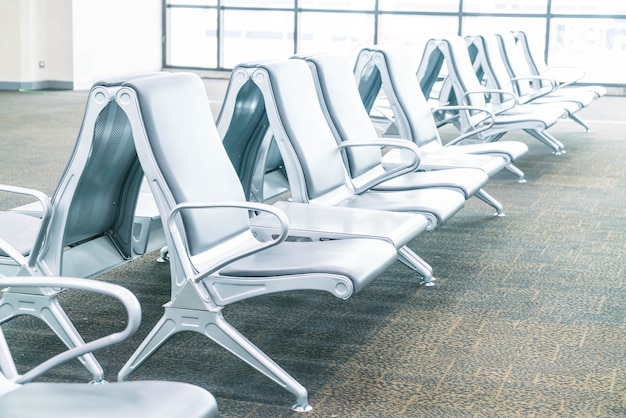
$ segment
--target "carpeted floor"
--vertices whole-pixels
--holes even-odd
[[[554,157],[548,148],[526,134],[509,134],[502,140],[517,139],[528,143],[531,152],[517,164],[526,174],[527,184],[517,184],[509,173],[500,173],[485,189],[504,205],[506,217],[492,217],[493,209],[476,199],[444,226],[418,237],[411,245],[434,269],[437,285],[422,288],[411,271],[399,262],[363,291],[344,302],[322,293],[292,292],[253,299],[226,308],[224,316],[296,378],[308,389],[313,410],[306,417],[626,417],[626,291],[625,287],[626,237],[626,97],[604,97],[579,114],[590,123],[593,131],[586,133],[572,122],[563,121],[549,130],[565,144],[568,153]],[[86,92],[0,92],[0,183],[32,187],[51,194],[68,158],[82,118]],[[205,387],[216,396],[223,417],[292,417],[293,396],[202,336],[181,333],[173,338],[130,378],[186,381]],[[144,311],[143,326],[130,341],[97,353],[110,381],[161,315],[163,305],[169,298],[169,266],[156,263],[154,253],[97,278],[125,285],[139,297]],[[97,297],[64,292],[61,303],[86,339],[118,328],[120,307]],[[27,368],[61,345],[38,321],[23,317],[2,326],[21,367]],[[89,381],[89,375],[76,361],[47,373],[46,380]],[[226,82],[206,81],[217,110]],[[2,199],[3,208],[19,203],[12,199]]]

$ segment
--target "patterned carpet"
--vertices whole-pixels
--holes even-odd
[[[626,290],[624,286],[626,258],[626,144],[626,97],[604,97],[579,114],[592,125],[588,134],[572,122],[563,121],[549,130],[566,145],[567,154],[554,156],[547,147],[524,133],[508,134],[502,140],[518,139],[528,143],[531,152],[517,164],[526,173],[527,183],[519,185],[509,173],[500,173],[485,189],[504,205],[506,217],[492,217],[493,209],[476,199],[469,200],[465,209],[438,230],[420,235],[410,246],[432,265],[438,283],[433,287],[421,287],[411,270],[398,263],[363,291],[344,302],[322,293],[292,292],[253,299],[225,308],[224,316],[307,388],[313,409],[306,417],[626,417]],[[0,182],[31,187],[51,194],[70,153],[79,128],[86,96],[84,92],[0,92]],[[180,334],[173,338],[130,378],[186,381],[205,387],[215,395],[223,417],[292,417],[292,395],[200,335]],[[96,354],[111,380],[160,316],[169,296],[169,266],[155,262],[156,254],[150,254],[98,278],[125,285],[139,297],[144,311],[143,325],[132,340]],[[61,303],[86,339],[117,328],[120,308],[97,297],[64,292]],[[29,318],[19,318],[3,326],[20,366],[27,368],[60,346],[43,325]],[[47,373],[46,380],[88,381],[90,377],[76,361]],[[218,86],[206,85],[219,98],[224,86],[221,80]],[[18,202],[4,198],[3,205],[10,207]]]

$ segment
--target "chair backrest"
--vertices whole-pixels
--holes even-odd
[[[361,99],[351,65],[340,55],[313,55],[315,56],[302,57],[311,67],[321,106],[329,121],[331,129],[335,135],[335,140],[339,144],[347,140],[371,140],[379,137],[372,123]],[[346,150],[346,165],[352,177],[355,178],[379,166],[382,160],[381,153],[378,147],[355,147]]]
[[[339,190],[348,190],[346,183],[347,171],[334,135],[327,121],[320,104],[312,73],[307,63],[296,58],[259,64],[251,78],[259,88],[263,95],[267,114],[274,137],[282,155],[289,180],[293,200],[306,202],[326,196]]]
[[[440,137],[429,105],[422,91],[414,70],[409,64],[409,59],[406,51],[382,46],[365,47],[359,52],[354,71],[360,87],[373,77],[361,77],[361,74],[375,71],[380,75],[376,78],[381,80],[381,84],[393,113],[397,129],[400,137],[411,140],[421,147],[431,144],[441,145]]]
[[[258,173],[258,162],[264,159],[260,154],[268,139],[269,124],[266,114],[262,94],[250,79],[248,75],[251,67],[239,66],[233,70],[221,109],[216,123],[219,135],[235,170],[239,177],[246,196],[251,197],[254,189],[255,175],[261,175],[265,173]]]
[[[172,269],[183,268],[175,265],[181,261],[172,242],[167,216],[178,204],[200,202],[205,203],[229,201],[234,202],[245,201],[240,181],[222,144],[214,122],[203,82],[197,75],[188,73],[158,75],[135,79],[123,85],[125,89],[121,93],[129,96],[136,95],[138,109],[126,108],[134,130],[138,154],[161,215],[168,240]],[[211,210],[188,210],[181,213],[179,223],[190,257],[202,254],[209,256],[216,247],[249,230],[249,220],[246,212],[229,209],[215,209]],[[180,274],[173,274],[173,278],[180,278]],[[179,138],[185,138],[183,147]]]
[[[515,36],[512,32],[508,31],[496,34],[496,36],[502,57],[511,78],[516,78],[520,79],[512,82],[519,96],[523,96],[531,93],[531,86],[537,89],[541,87],[541,82],[532,82],[531,77],[533,76],[527,63],[521,43],[516,43]]]
[[[480,68],[485,80],[487,87],[491,89],[497,89],[505,91],[511,94],[518,95],[511,80],[511,76],[505,63],[497,36],[494,34],[483,34],[479,35],[466,37],[468,48],[475,48],[476,54],[475,60],[476,60],[475,66]],[[508,98],[500,97],[500,101],[510,99]]]
[[[465,41],[461,36],[451,36],[443,39],[431,39],[427,42],[424,55],[417,70],[417,77],[420,85],[424,85],[424,77],[431,79],[436,76],[428,74],[433,70],[431,60],[436,62],[440,67],[446,64],[447,72],[441,91],[439,100],[441,104],[459,105],[466,104],[484,108],[487,104],[483,94],[472,94],[463,101],[464,93],[485,91],[477,76],[472,64]],[[424,94],[428,97],[428,93],[423,89]],[[430,55],[435,55],[432,60]]]
[[[540,75],[544,73],[547,69],[547,65],[544,59],[538,54],[534,52],[530,45],[526,34],[522,31],[515,31],[514,34],[516,41],[520,46],[524,52],[527,64],[529,67],[532,74],[536,75]]]
[[[123,260],[133,256],[132,242],[134,212],[143,175],[135,150],[129,122],[125,114],[113,99],[119,85],[97,85],[89,93],[87,105],[79,135],[72,154],[52,198],[52,213],[44,245],[40,253],[31,255],[37,257],[37,265],[48,275],[64,274],[63,257],[65,250],[104,236],[116,249]]]
[[[284,171],[282,158],[273,138],[267,117],[263,97],[260,91],[250,78],[251,73],[255,68],[255,64],[238,64],[232,71],[229,83],[216,125],[223,144],[239,177],[247,200],[262,202],[288,191],[286,176]]]

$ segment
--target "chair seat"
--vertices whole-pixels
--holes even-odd
[[[454,189],[462,190],[466,199],[472,196],[482,188],[487,182],[489,178],[483,170],[471,168],[457,168],[444,170],[416,172],[407,173],[388,180],[376,186],[373,190],[390,191],[399,190],[422,189],[436,187],[444,187]]]
[[[485,155],[494,156],[500,154],[507,155],[511,161],[514,161],[528,152],[528,147],[525,143],[518,141],[500,141],[496,142],[492,142],[469,144],[460,144],[444,148],[445,152],[455,154],[463,154]]]
[[[589,105],[597,98],[596,92],[589,90],[569,91],[561,89],[543,97],[533,100],[533,103],[553,104],[556,103],[560,105],[564,102],[574,102],[580,109]]]
[[[465,198],[462,193],[451,190],[440,188],[432,188],[434,189],[392,191],[394,192],[376,191],[372,190],[360,195],[355,195],[337,204],[337,206],[393,211],[429,214],[437,218],[437,224],[441,225],[464,207],[465,202]]]
[[[28,255],[38,233],[41,223],[41,219],[32,216],[14,212],[5,211],[0,213],[0,237],[13,247],[24,256]],[[8,256],[1,249],[0,256]]]
[[[438,150],[435,152],[422,151],[419,168],[425,170],[437,170],[457,168],[477,168],[482,170],[490,177],[502,170],[505,166],[506,162],[503,158],[495,158],[486,155],[464,154],[459,155],[452,152],[441,152]],[[385,168],[390,169],[411,157],[399,151],[392,150],[383,157],[383,164]]]
[[[298,242],[286,241],[264,251],[253,254],[230,264],[220,271],[220,275],[227,276],[250,277],[260,277],[294,275],[310,273],[315,274],[335,274],[347,277],[353,282],[355,292],[359,291],[372,280],[382,274],[389,266],[395,262],[397,255],[395,247],[385,241],[373,239],[349,239],[344,240],[309,242]]]
[[[5,418],[31,418],[35,417],[58,418],[135,418],[142,417],[201,418],[218,417],[218,408],[215,399],[209,392],[199,387],[184,383],[157,381],[136,381],[96,385],[46,382],[30,383],[2,396],[0,415]]]
[[[498,114],[494,123],[495,127],[503,126],[507,126],[507,131],[516,129],[528,129],[524,126],[536,126],[540,129],[546,129],[555,124],[559,119],[565,117],[566,113],[563,108],[558,106],[538,104],[539,105],[519,105],[515,107],[513,111],[504,113]],[[516,124],[523,125],[518,128]]]

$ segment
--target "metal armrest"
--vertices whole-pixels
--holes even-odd
[[[186,246],[178,223],[180,211],[195,209],[207,209],[226,208],[245,209],[249,211],[267,212],[276,217],[280,224],[278,236],[273,240],[264,242],[256,241],[258,245],[238,247],[235,251],[226,255],[218,262],[212,264],[211,268],[201,272],[201,276],[205,276],[218,270],[230,263],[254,253],[278,244],[286,239],[289,234],[289,221],[285,214],[280,210],[270,205],[261,203],[240,201],[225,201],[212,203],[194,202],[183,203],[175,206],[170,213],[167,219],[167,225],[171,232],[174,247],[179,255],[180,261],[183,269],[187,277],[193,277],[197,274]]]
[[[534,91],[526,101],[531,101],[535,99],[543,97],[557,90],[558,90],[559,86],[557,81],[551,78],[540,76],[528,76],[524,77],[517,77],[511,78],[511,82],[527,80],[532,82],[533,87]]]
[[[390,170],[386,171],[382,174],[366,181],[365,183],[358,186],[353,185],[355,194],[360,194],[370,189],[383,182],[409,172],[415,171],[419,165],[421,159],[421,155],[418,147],[412,141],[405,139],[379,138],[368,140],[350,140],[342,142],[339,146],[340,150],[345,148],[371,146],[400,148],[409,150],[412,154],[412,159],[407,163],[401,164]]]
[[[123,341],[135,333],[141,323],[141,307],[136,297],[128,290],[118,285],[101,281],[62,277],[25,277],[0,277],[0,287],[4,288],[13,287],[46,287],[72,289],[88,291],[112,297],[120,301],[123,305],[128,315],[127,325],[123,331],[113,333],[67,350],[52,357],[15,379],[18,383],[30,381],[51,369],[67,361],[83,355]]]
[[[41,217],[42,221],[41,226],[30,253],[30,255],[27,266],[30,268],[34,267],[39,253],[44,243],[44,239],[52,213],[52,207],[50,199],[42,192],[32,189],[14,186],[0,184],[0,191],[3,192],[28,196],[36,198],[42,204],[42,213]],[[8,245],[4,241],[3,245]],[[20,262],[17,258],[16,261]]]
[[[463,94],[463,101],[467,103],[470,95],[477,94],[481,94],[484,96],[490,94],[496,94],[510,97],[510,100],[506,102],[502,100],[497,104],[503,105],[506,103],[511,103],[502,107],[501,109],[495,110],[492,112],[496,115],[503,113],[513,108],[518,105],[518,97],[514,94],[508,91],[503,90],[499,89],[485,89],[478,91],[468,91]]]
[[[557,66],[555,67],[548,67],[546,71],[542,76],[547,76],[555,80],[559,83],[559,88],[567,86],[575,83],[583,79],[585,75],[585,70],[582,68],[574,66]],[[559,71],[566,71],[575,74],[571,77],[567,77],[569,80],[561,82],[559,79],[559,77],[551,76],[553,72],[557,72]]]
[[[442,106],[433,109],[433,113],[437,111],[456,110],[471,112],[474,111],[484,114],[483,118],[473,122],[468,114],[468,120],[471,124],[471,130],[464,133],[445,144],[444,146],[448,146],[456,144],[467,138],[480,133],[491,128],[495,122],[495,115],[491,110],[476,106],[466,106],[459,105],[455,106]]]

